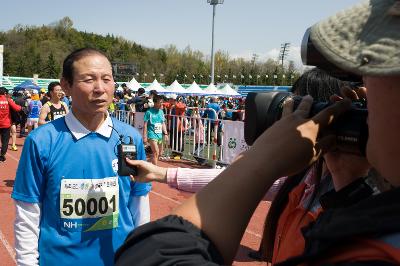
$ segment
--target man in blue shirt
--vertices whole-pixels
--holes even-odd
[[[73,101],[72,111],[64,117],[46,124],[31,133],[25,142],[18,169],[12,196],[16,204],[15,241],[17,265],[113,265],[114,253],[123,242],[129,232],[139,225],[149,221],[149,208],[148,193],[151,188],[149,184],[133,183],[128,176],[118,176],[117,146],[120,142],[119,134],[124,136],[124,141],[132,141],[136,149],[137,159],[142,160],[146,159],[142,140],[137,130],[117,120],[112,119],[107,113],[107,109],[113,98],[114,84],[111,65],[106,56],[97,50],[85,48],[72,53],[64,60],[61,84]]]

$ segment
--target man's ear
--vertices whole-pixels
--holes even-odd
[[[71,96],[71,88],[69,83],[65,78],[61,78],[60,83],[62,88],[66,95],[67,96]]]

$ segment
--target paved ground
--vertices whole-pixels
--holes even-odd
[[[23,139],[17,139],[19,151],[8,151],[7,156],[7,161],[0,164],[0,211],[1,215],[0,224],[0,265],[4,266],[15,265],[14,254],[14,238],[13,233],[14,209],[14,205],[10,196],[14,182],[15,174],[22,148]],[[258,207],[249,224],[238,251],[234,265],[266,265],[266,263],[257,262],[247,256],[247,252],[257,249],[261,238],[263,222],[269,207],[269,202],[262,202]],[[173,189],[164,184],[154,184],[153,189],[150,194],[151,210],[152,220],[157,219],[166,215],[180,204],[192,194]],[[163,166],[184,167],[198,167],[195,163],[170,160],[166,162],[162,162]],[[232,209],[234,206],[234,199],[232,199]]]

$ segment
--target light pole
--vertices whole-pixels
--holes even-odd
[[[212,39],[211,58],[211,83],[214,84],[214,68],[215,64],[214,51],[214,25],[216,9],[216,5],[221,4],[223,4],[224,0],[207,0],[207,4],[208,3],[213,6],[213,10],[212,29]]]

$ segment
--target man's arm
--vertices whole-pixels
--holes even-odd
[[[34,266],[39,265],[39,261],[38,242],[40,230],[41,205],[37,203],[29,203],[17,200],[14,200],[16,209],[16,217],[14,226],[15,242],[16,260],[18,266]]]
[[[46,118],[49,112],[50,112],[50,108],[47,103],[46,105],[45,103],[41,109],[39,117],[39,125],[43,125],[47,123],[46,120]]]

